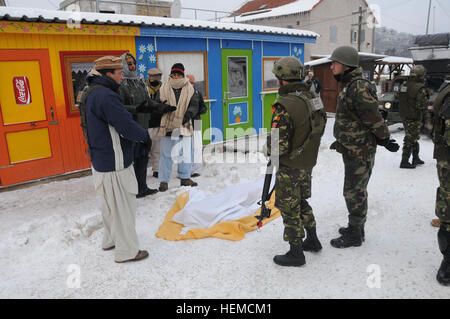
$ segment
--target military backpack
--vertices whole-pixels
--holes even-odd
[[[90,154],[90,146],[88,138],[88,133],[86,117],[86,102],[88,97],[92,92],[98,88],[103,87],[100,85],[96,85],[92,86],[85,86],[81,92],[79,94],[77,99],[78,101],[78,106],[80,114],[80,125],[82,129],[85,141],[86,149],[85,151]]]
[[[292,142],[293,146],[290,154],[280,157],[280,163],[293,168],[311,169],[316,165],[319,146],[325,129],[327,117],[322,101],[318,95],[310,91],[298,91],[289,93],[281,99],[284,103],[282,104],[293,119],[294,123],[298,121],[300,114],[298,111],[298,107],[289,107],[292,105],[305,104],[309,115],[310,131],[306,134],[306,139],[300,140],[300,135],[298,134],[294,136]]]

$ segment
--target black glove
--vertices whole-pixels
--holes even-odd
[[[382,140],[377,140],[378,145],[383,146],[389,151],[392,152],[396,152],[398,151],[400,147],[399,146],[394,139],[388,139],[390,138]]]
[[[186,112],[183,119],[182,125],[186,124],[191,118],[192,116],[190,112]]]
[[[172,112],[176,110],[177,108],[176,106],[172,106],[164,103],[162,103],[163,107],[163,114]]]
[[[136,108],[136,112],[141,113],[150,113],[151,111],[150,107],[148,105],[147,101],[145,100],[139,104]]]

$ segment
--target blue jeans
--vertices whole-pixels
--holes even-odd
[[[159,181],[162,182],[168,183],[170,179],[172,167],[174,162],[178,163],[178,174],[181,179],[188,179],[191,177],[192,163],[191,159],[192,145],[192,140],[191,136],[172,137],[164,136],[161,138],[160,151],[160,156],[158,176]]]

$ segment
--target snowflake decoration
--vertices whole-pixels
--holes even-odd
[[[154,50],[153,44],[148,44],[147,47],[148,52],[152,53]]]
[[[152,63],[156,63],[156,56],[155,55],[151,55],[149,58],[150,62]]]
[[[233,115],[238,116],[238,115],[241,116],[242,114],[242,109],[238,106],[236,106],[233,110]]]
[[[146,47],[144,45],[140,45],[139,48],[139,52],[143,54],[144,53],[146,52]]]

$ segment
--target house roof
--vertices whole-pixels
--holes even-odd
[[[296,0],[292,1],[284,0],[253,0],[246,3],[234,13],[240,13],[239,15],[228,18],[222,19],[222,21],[231,22],[242,22],[274,17],[283,16],[311,11],[320,4],[324,0]],[[363,0],[366,6],[370,11],[370,7],[366,0]],[[262,8],[260,7],[267,3],[272,5]],[[243,13],[239,11],[244,9],[247,4],[248,6]],[[257,7],[258,3],[262,5]],[[249,9],[255,9],[252,11]]]
[[[265,8],[261,10],[256,9],[255,11],[247,11],[239,16],[235,16],[231,18],[222,19],[222,21],[232,21],[241,22],[272,17],[282,16],[287,15],[304,12],[310,11],[321,2],[324,0],[297,0],[295,1],[290,1],[287,3],[276,7],[270,8]],[[279,1],[272,1],[276,3]],[[271,1],[265,1],[268,2],[273,2]]]
[[[234,12],[236,14],[240,14],[250,12],[252,12],[265,9],[270,9],[288,4],[297,1],[295,0],[251,0],[246,2],[241,6],[241,7]]]
[[[182,19],[148,16],[112,14],[85,12],[58,11],[30,8],[6,7],[0,7],[0,20],[32,22],[65,23],[69,21],[78,21],[82,24],[128,25],[129,26],[191,29],[217,31],[242,32],[265,34],[295,36],[309,37],[315,38],[320,36],[316,33],[311,31],[265,26],[259,26],[247,24],[231,23]]]

